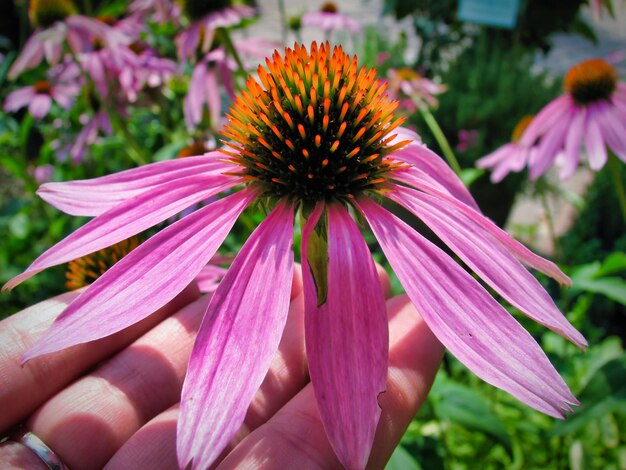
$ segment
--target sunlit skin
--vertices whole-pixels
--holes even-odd
[[[614,67],[602,59],[590,59],[574,66],[569,70],[564,79],[564,88],[573,98],[577,103],[583,105],[600,100],[609,100],[616,87],[618,79],[618,73]]]
[[[396,137],[393,131],[405,121],[394,116],[398,103],[389,99],[385,93],[386,84],[377,79],[375,69],[357,68],[357,58],[348,56],[339,45],[331,51],[327,43],[318,47],[314,42],[309,53],[305,47],[296,45],[293,50],[287,49],[284,59],[277,52],[258,69],[259,81],[251,77],[247,83],[247,88],[235,102],[228,117],[229,121],[223,133],[231,141],[223,142],[237,152],[227,152],[229,160],[245,168],[240,176],[260,187],[265,195],[278,198],[284,197],[312,202],[351,199],[365,191],[375,191],[381,189],[391,170],[397,169],[402,165],[387,156],[405,145],[407,141],[389,145]]]

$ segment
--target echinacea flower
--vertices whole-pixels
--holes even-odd
[[[476,165],[479,168],[492,168],[490,179],[492,183],[498,183],[504,179],[511,171],[518,172],[524,168],[530,157],[536,150],[536,146],[530,147],[519,144],[520,137],[532,121],[535,116],[529,115],[521,119],[516,125],[512,134],[512,138],[510,143],[504,145],[493,152],[477,160]]]
[[[107,135],[111,135],[113,131],[109,117],[104,109],[97,109],[92,116],[84,115],[83,127],[69,149],[69,153],[72,163],[78,163],[83,160],[87,147],[94,143],[98,138],[101,132]]]
[[[181,60],[193,59],[198,49],[204,54],[208,53],[212,44],[215,32],[219,28],[225,28],[238,25],[243,19],[252,17],[255,13],[255,9],[246,5],[232,5],[231,0],[226,0],[215,2],[209,2],[202,0],[183,0],[183,11],[191,21],[191,25],[176,37],[178,55]]]
[[[545,106],[536,116],[523,134],[519,142],[523,146],[530,147],[538,141],[536,151],[529,159],[528,164],[531,179],[535,180],[545,173],[559,156],[561,166],[560,177],[564,180],[571,177],[579,164],[582,144],[585,146],[589,167],[594,171],[599,171],[607,163],[607,146],[622,160],[626,162],[626,83],[618,82],[618,75],[615,68],[602,59],[590,59],[582,62],[570,69],[563,80],[566,93]]]
[[[337,5],[333,2],[327,2],[322,5],[319,11],[309,12],[303,15],[301,21],[302,25],[307,26],[317,27],[328,33],[338,30],[347,30],[353,34],[358,34],[361,30],[361,26],[359,22],[339,12]]]
[[[560,418],[576,400],[534,339],[465,268],[377,202],[383,199],[394,201],[420,217],[481,279],[523,313],[581,346],[586,342],[565,318],[538,282],[522,265],[521,261],[567,284],[570,280],[552,263],[532,253],[481,214],[468,191],[445,163],[393,117],[397,104],[386,97],[384,83],[340,48],[313,44],[309,50],[299,45],[267,60],[234,103],[224,135],[230,139],[228,150],[152,164],[96,179],[43,185],[38,194],[65,213],[96,217],[40,256],[26,271],[5,284],[10,289],[45,268],[71,260],[134,235],[197,202],[229,189],[230,194],[200,209],[157,233],[107,271],[62,313],[46,333],[25,355],[24,360],[109,335],[137,322],[178,294],[212,257],[244,209],[257,200],[270,212],[247,240],[212,297],[196,339],[182,393],[177,445],[180,467],[207,468],[235,435],[278,347],[288,311],[294,259],[292,248],[295,211],[300,210],[302,226],[302,266],[305,301],[305,338],[309,370],[322,421],[333,449],[346,468],[365,468],[381,411],[376,397],[384,390],[387,376],[388,330],[383,293],[370,252],[353,217],[362,213],[415,306],[442,343],[480,377],[540,411]]]
[[[75,14],[74,4],[69,0],[31,0],[29,4],[29,16],[33,24],[37,28],[27,41],[19,55],[8,72],[8,78],[14,79],[26,70],[36,67],[45,57],[49,64],[56,65],[61,58],[63,45],[66,41],[73,53],[77,54],[88,49],[94,41],[105,41],[113,45],[126,43],[127,39],[121,33],[114,30],[104,23],[92,18]]]
[[[75,98],[79,92],[79,87],[75,85],[54,84],[47,80],[41,80],[30,86],[26,86],[18,89],[9,94],[5,100],[4,107],[4,112],[13,112],[27,106],[30,114],[36,119],[40,119],[46,116],[50,110],[53,101],[57,102],[63,109],[69,109],[72,105]]]
[[[404,107],[412,111],[425,108],[438,106],[438,99],[434,96],[443,93],[447,90],[446,86],[435,82],[422,76],[412,69],[408,68],[401,68],[397,69],[391,69],[388,71],[389,87],[389,93],[395,98],[402,101]]]

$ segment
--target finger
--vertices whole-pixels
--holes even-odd
[[[70,385],[45,403],[28,421],[27,428],[40,437],[71,468],[101,468],[122,444],[147,421],[178,401],[187,363],[198,327],[209,301],[209,297],[202,297],[165,320],[118,354],[110,359],[93,372]]]
[[[11,439],[0,444],[0,461],[3,470],[22,470],[26,469],[31,470],[48,470],[48,466],[32,451],[22,444]]]
[[[370,464],[372,468],[382,468],[417,410],[425,398],[434,378],[444,350],[405,296],[392,299],[387,303],[390,316],[390,348],[387,390],[380,398],[382,413],[375,439]],[[251,433],[220,465],[218,469],[243,468],[257,468],[261,464],[267,468],[341,468],[324,432],[311,385],[309,384],[262,427]]]
[[[60,390],[87,369],[125,347],[144,333],[200,295],[195,286],[189,286],[168,304],[144,320],[114,335],[34,359],[23,366],[20,365],[23,354],[50,325],[53,321],[80,292],[69,292],[30,307],[0,322],[0,403],[12,405],[5,406],[0,414],[0,433],[22,420],[47,399]]]
[[[234,441],[240,440],[253,429],[264,422],[302,388],[307,383],[307,371],[304,350],[304,321],[303,316],[304,304],[302,294],[292,301],[281,343],[263,383],[256,394],[250,407],[243,426]],[[106,466],[110,469],[144,468],[159,469],[177,468],[176,449],[176,423],[180,412],[177,405],[154,418],[133,435],[113,457]]]
[[[302,296],[293,300],[283,336],[278,351],[260,388],[252,401],[242,428],[225,451],[223,456],[227,455],[234,446],[249,433],[267,421],[308,383],[308,373],[304,348],[304,304]],[[154,469],[163,469],[174,468],[178,465],[176,457],[176,425],[179,411],[177,405],[158,416],[143,427],[117,452],[107,465],[107,469],[137,468],[141,465]],[[377,265],[379,275],[386,297],[391,291],[389,278],[386,272],[381,266]],[[301,272],[297,271],[294,277],[294,285],[299,282],[299,289],[292,289],[292,295],[294,291],[302,292]]]

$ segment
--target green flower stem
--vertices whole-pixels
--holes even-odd
[[[414,102],[418,108],[422,117],[431,131],[442,151],[449,165],[457,175],[461,175],[461,168],[441,128],[432,114],[427,108],[423,108],[414,98]]]
[[[615,155],[611,152],[609,152],[608,161],[610,172],[612,176],[614,185],[624,221],[626,224],[626,191],[624,187],[621,174],[620,163]]]
[[[236,49],[228,32],[225,28],[218,28],[215,33],[220,43],[224,46],[226,50],[234,59],[238,66],[238,73],[243,77],[247,77],[248,73]]]

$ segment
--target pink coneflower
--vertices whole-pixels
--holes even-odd
[[[535,180],[545,173],[560,154],[561,171],[560,175],[561,179],[568,179],[573,175],[579,163],[581,147],[584,142],[590,169],[597,171],[604,167],[607,160],[607,146],[621,159],[626,161],[626,84],[618,82],[618,75],[615,68],[602,59],[593,59],[582,62],[568,71],[564,81],[565,94],[554,100],[541,110],[520,138],[520,145],[531,147],[539,139],[536,151],[529,160],[528,165],[531,179]]]
[[[438,101],[435,96],[446,91],[447,87],[422,76],[412,69],[406,68],[391,69],[388,71],[389,87],[389,93],[395,98],[402,101],[404,107],[412,111],[425,108],[438,106]]]
[[[327,435],[340,461],[348,468],[365,468],[380,414],[377,396],[384,391],[387,376],[388,330],[383,292],[367,245],[353,217],[364,216],[416,308],[444,345],[480,377],[548,415],[560,417],[577,401],[536,342],[466,269],[377,202],[386,198],[402,205],[418,216],[491,287],[522,312],[580,345],[586,342],[559,311],[550,297],[519,260],[563,282],[570,281],[555,265],[529,251],[480,214],[465,187],[439,157],[415,141],[416,135],[398,127],[403,121],[393,119],[397,103],[387,100],[384,83],[337,47],[312,44],[310,52],[298,45],[281,56],[277,51],[233,105],[224,135],[231,140],[229,150],[157,163],[96,179],[43,185],[38,194],[64,212],[96,217],[42,255],[24,272],[7,283],[9,289],[47,267],[66,262],[138,233],[195,203],[229,189],[231,194],[202,208],[157,233],[110,269],[64,311],[47,332],[25,355],[24,360],[112,334],[144,318],[183,289],[212,257],[244,209],[257,200],[270,212],[242,247],[212,298],[197,337],[183,388],[177,442],[180,467],[207,468],[235,435],[277,349],[287,315],[294,263],[293,230],[295,211],[299,211],[302,224],[302,262],[305,302],[306,346],[310,376]]]
[[[520,120],[514,129],[511,142],[499,148],[493,152],[478,160],[475,165],[479,168],[492,168],[490,179],[492,183],[498,183],[504,179],[511,171],[518,172],[522,170],[526,165],[530,157],[536,150],[536,146],[530,147],[519,144],[520,137],[533,120],[534,116],[529,115]]]
[[[137,16],[142,17],[145,15],[150,15],[152,20],[158,23],[163,23],[169,21],[177,21],[180,15],[180,8],[173,0],[133,0],[129,6],[129,11],[132,16]]]
[[[354,34],[359,33],[362,29],[359,22],[339,12],[337,5],[332,2],[327,2],[321,6],[319,11],[306,13],[302,17],[302,25],[307,26],[317,27],[323,30],[327,33],[338,30],[347,30]]]
[[[83,160],[87,147],[96,142],[101,133],[108,135],[113,133],[109,117],[104,109],[97,109],[92,116],[84,115],[83,127],[73,143],[69,149],[69,155],[73,163],[78,163]]]
[[[36,67],[45,58],[52,65],[56,65],[61,58],[63,44],[66,42],[75,54],[88,50],[93,41],[106,41],[112,44],[120,44],[126,41],[125,37],[105,24],[95,19],[74,14],[75,8],[69,0],[31,0],[29,8],[29,15],[32,22],[37,28],[26,44],[9,71],[8,76],[12,80],[24,71]]]
[[[187,95],[185,96],[183,109],[186,124],[189,131],[194,129],[202,122],[205,106],[209,111],[210,124],[213,129],[219,128],[222,114],[222,101],[218,84],[222,83],[230,96],[234,97],[233,72],[236,67],[234,60],[227,57],[224,48],[218,48],[213,50],[194,66]]]
[[[456,146],[456,150],[462,152],[466,151],[473,148],[477,147],[480,134],[479,130],[473,129],[466,130],[462,129],[458,131],[458,142]]]
[[[54,167],[48,163],[43,165],[29,167],[29,172],[33,177],[37,183],[42,184],[51,181],[54,171]]]
[[[27,106],[30,114],[36,119],[40,119],[46,116],[50,110],[53,100],[65,109],[69,109],[72,105],[80,89],[77,85],[72,85],[54,84],[47,80],[37,81],[34,85],[20,88],[9,94],[5,100],[4,107],[4,112],[13,112]]]
[[[215,32],[219,28],[224,28],[238,25],[243,19],[252,17],[255,13],[255,9],[246,5],[232,5],[229,0],[214,2],[207,2],[199,0],[184,0],[183,5],[183,11],[192,22],[189,27],[176,37],[178,55],[181,60],[194,58],[199,47],[200,52],[205,54],[209,52]]]

